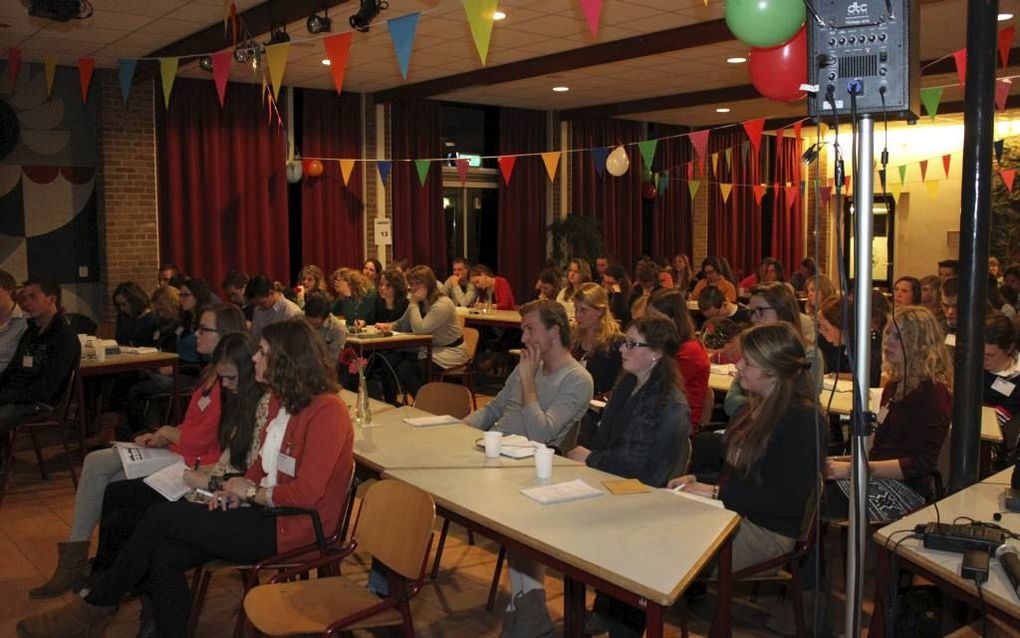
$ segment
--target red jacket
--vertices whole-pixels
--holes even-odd
[[[277,483],[273,491],[272,500],[274,505],[317,509],[326,534],[332,533],[342,516],[353,465],[353,432],[350,418],[345,405],[336,394],[324,394],[314,397],[312,403],[290,418],[282,443],[282,451],[295,458],[296,471],[294,478],[278,471]],[[277,551],[282,553],[314,542],[315,538],[311,522],[307,516],[286,516],[277,518]],[[259,483],[265,476],[260,455],[247,471],[246,479]],[[267,423],[273,421],[280,407],[280,400],[274,396],[270,401]],[[260,442],[265,440],[265,429]]]
[[[710,365],[707,353],[702,344],[695,338],[682,343],[676,354],[677,365],[683,380],[683,386],[690,409],[691,431],[691,436],[697,433],[704,408],[713,409],[704,405],[704,400],[707,393],[710,371]]]
[[[499,276],[495,276],[493,286],[493,307],[499,310],[513,310],[516,306],[512,289],[507,279]]]
[[[217,380],[207,392],[201,385],[192,395],[184,418],[178,426],[180,433],[179,443],[169,445],[169,450],[183,456],[186,464],[190,467],[197,461],[202,465],[211,465],[217,462],[221,454],[218,432],[222,405],[221,398],[221,385]],[[209,398],[204,410],[199,406],[203,396]]]

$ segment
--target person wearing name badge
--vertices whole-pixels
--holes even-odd
[[[353,432],[349,414],[337,393],[336,378],[321,343],[310,326],[300,318],[273,323],[265,328],[253,359],[256,376],[272,393],[258,458],[243,476],[226,481],[206,506],[184,501],[160,503],[148,510],[111,565],[65,606],[22,619],[17,626],[21,635],[39,637],[100,634],[127,593],[138,587],[150,596],[156,635],[166,638],[186,637],[191,600],[187,571],[215,558],[248,564],[310,544],[316,539],[308,517],[267,517],[263,507],[294,507],[316,510],[325,529],[335,529],[342,515],[353,464]]]
[[[994,408],[999,425],[1005,425],[1020,412],[1020,355],[1017,350],[1017,330],[1012,321],[1001,313],[992,313],[985,321],[983,404]]]

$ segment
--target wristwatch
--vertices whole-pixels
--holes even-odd
[[[247,489],[245,493],[245,500],[249,503],[253,503],[258,491],[259,487],[255,484],[251,484]]]

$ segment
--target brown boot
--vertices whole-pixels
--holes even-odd
[[[51,610],[22,619],[17,625],[18,638],[97,638],[101,637],[107,623],[116,609],[115,607],[100,607],[89,604],[77,596],[73,596],[71,602],[61,608]]]
[[[46,583],[29,591],[29,597],[33,599],[49,598],[59,596],[70,590],[75,581],[87,575],[88,569],[88,557],[90,545],[89,541],[58,542],[58,564],[54,573]]]

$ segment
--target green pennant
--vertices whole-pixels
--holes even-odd
[[[643,161],[643,165],[650,171],[654,161],[658,140],[653,140],[640,141],[638,145]]]
[[[426,159],[424,160],[414,160],[415,167],[416,167],[419,179],[421,185],[424,186],[429,174],[431,160]]]
[[[903,184],[905,183],[905,176],[907,167],[904,163],[904,165],[898,165],[898,170],[900,178],[900,183]]]
[[[742,154],[743,161],[747,161],[749,153],[750,147],[750,141],[744,141],[741,146]]]
[[[934,87],[932,88],[924,88],[920,90],[920,98],[929,116],[934,120],[943,94],[943,87]]]
[[[688,183],[689,190],[692,201],[695,199],[698,190],[700,186],[700,180],[689,180]]]
[[[727,166],[732,167],[732,148],[726,148],[724,151],[725,159]]]

